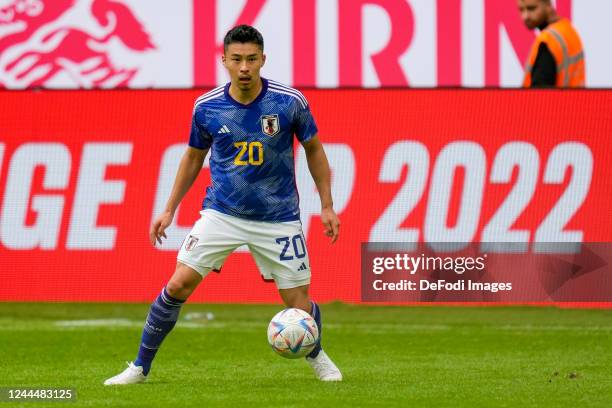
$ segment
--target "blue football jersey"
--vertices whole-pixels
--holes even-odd
[[[257,98],[246,106],[236,101],[229,95],[229,84],[213,89],[196,100],[193,113],[189,146],[200,149],[210,148],[210,159],[211,185],[207,188],[203,208],[216,210],[229,215],[255,220],[277,222],[299,220],[299,199],[295,181],[293,142],[294,134],[300,142],[310,140],[318,131],[305,97],[298,91],[280,83],[262,78],[263,87]]]

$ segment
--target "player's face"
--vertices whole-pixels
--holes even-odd
[[[232,43],[228,45],[222,58],[224,64],[229,73],[232,84],[236,86],[243,91],[247,91],[254,88],[259,83],[260,77],[260,70],[265,62],[265,55],[257,44],[251,43]]]
[[[518,7],[523,21],[527,28],[531,30],[542,26],[547,23],[551,10],[551,4],[543,0],[518,0]]]

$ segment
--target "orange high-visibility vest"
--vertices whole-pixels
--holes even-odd
[[[529,57],[525,69],[525,74],[523,87],[531,87],[531,83],[532,79],[531,74],[537,55],[540,44],[545,43],[553,56],[557,64],[557,70],[556,87],[564,88],[569,87],[585,87],[585,65],[583,48],[582,43],[578,34],[568,19],[563,18],[558,21],[549,25],[539,33],[531,49]]]

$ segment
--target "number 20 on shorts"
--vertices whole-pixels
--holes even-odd
[[[306,256],[306,249],[305,244],[303,238],[301,234],[298,234],[292,237],[281,237],[276,239],[277,244],[283,245],[280,256],[280,260],[285,261],[294,259],[294,257],[300,259]],[[291,245],[293,249],[294,256],[286,254]]]

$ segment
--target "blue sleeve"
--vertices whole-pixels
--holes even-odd
[[[189,142],[189,146],[199,149],[209,149],[212,143],[212,136],[206,131],[205,127],[200,119],[204,116],[201,111],[195,110],[192,117],[192,121]]]
[[[309,105],[304,106],[297,102],[297,109],[296,113],[294,117],[294,131],[299,141],[303,142],[307,141],[316,135],[318,131],[314,118],[310,110]]]

